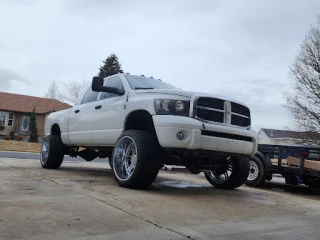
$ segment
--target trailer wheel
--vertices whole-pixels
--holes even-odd
[[[304,184],[310,187],[315,188],[320,188],[320,178],[318,177],[312,176],[308,176],[304,175],[303,178],[303,180]]]
[[[249,161],[249,174],[245,183],[246,185],[251,186],[257,187],[260,186],[265,183],[266,179],[266,175],[264,166],[261,160],[256,156],[252,156]]]
[[[273,174],[271,173],[266,175],[266,179],[267,181],[271,181],[273,177]]]

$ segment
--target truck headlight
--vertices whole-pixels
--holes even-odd
[[[160,99],[156,99],[155,102],[155,108],[156,114],[163,115],[172,115],[189,116],[189,111],[190,103],[189,101],[181,100]]]

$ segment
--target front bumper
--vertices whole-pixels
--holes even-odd
[[[258,144],[257,140],[258,138],[257,134],[252,130],[248,130],[234,127],[203,123],[201,121],[191,118],[178,116],[158,115],[154,115],[153,120],[159,143],[164,148],[176,148],[194,150],[208,150],[220,152],[242,154],[249,155],[253,155],[256,153]],[[184,136],[183,140],[178,140],[177,135],[178,132],[182,132]],[[240,136],[245,138],[247,140],[238,140],[233,138],[236,136]],[[217,136],[205,135],[202,130],[204,130],[208,133],[217,133],[211,135],[219,135]]]

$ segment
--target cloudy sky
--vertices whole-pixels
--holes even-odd
[[[320,0],[314,0],[200,0],[144,0],[120,0],[116,1],[100,0],[0,0],[0,91],[39,96],[44,96],[49,84],[54,80],[59,84],[61,91],[64,81],[90,79],[96,74],[102,61],[111,53],[117,54],[125,72],[157,77],[183,89],[226,95],[247,104],[251,108],[253,120],[253,128],[257,130],[262,127],[280,129],[285,128],[291,121],[283,105],[285,101],[282,93],[290,90],[291,81],[288,75],[288,68],[299,51],[300,44],[303,40],[309,26],[320,12]]]

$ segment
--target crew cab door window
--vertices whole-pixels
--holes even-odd
[[[81,103],[82,104],[90,103],[91,102],[96,101],[99,94],[99,92],[96,92],[92,91],[91,87],[90,87],[84,97]]]
[[[107,87],[111,87],[121,89],[123,90],[124,89],[121,79],[118,77],[112,77],[106,82],[105,86]],[[118,94],[103,92],[101,95],[100,100],[106,99],[109,98],[116,97],[120,96]]]

